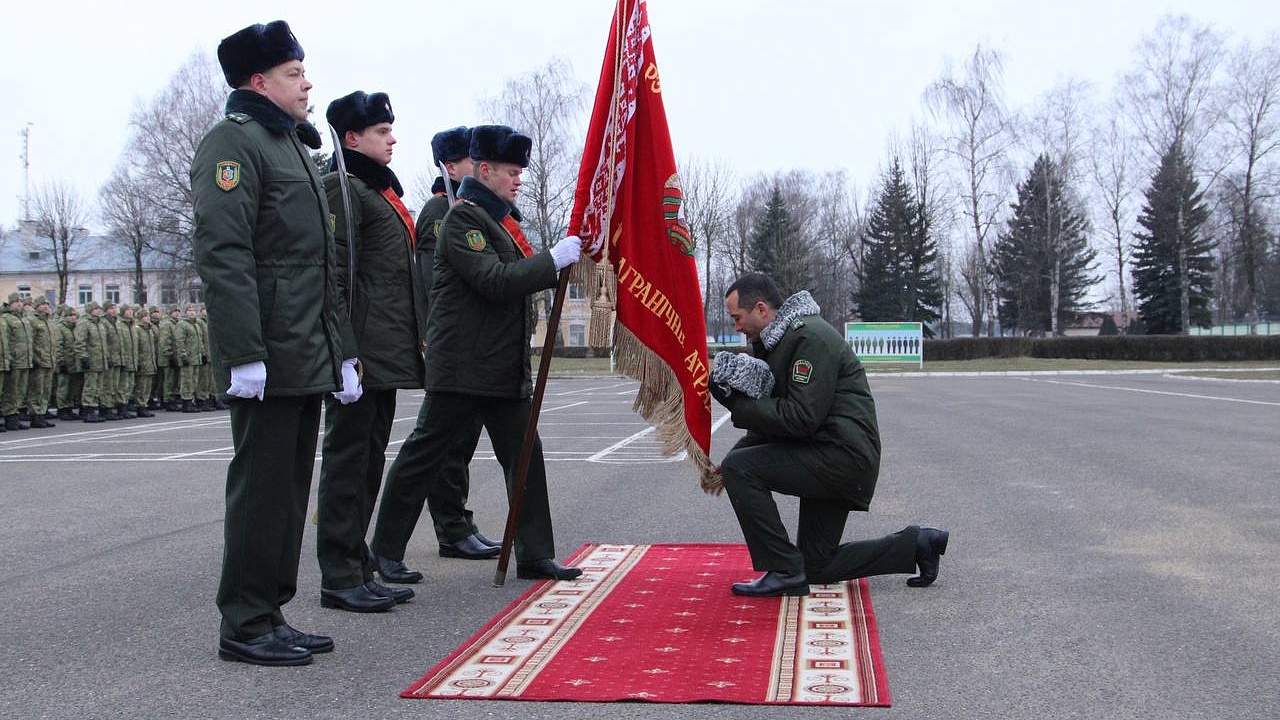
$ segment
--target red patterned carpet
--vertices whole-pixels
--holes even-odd
[[[538,583],[405,692],[404,698],[495,699],[558,701],[644,701],[674,703],[702,702],[890,706],[890,696],[866,581],[814,586],[806,598],[742,598],[729,593],[731,583],[755,578],[745,546],[710,544],[618,545],[588,544],[576,554],[574,562],[585,571],[577,581]]]

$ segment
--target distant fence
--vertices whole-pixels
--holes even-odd
[[[1207,335],[1214,336],[1261,335],[1275,335],[1280,334],[1280,321],[1261,320],[1254,324],[1244,322],[1231,324],[1214,325],[1208,328],[1194,327],[1189,328],[1189,334],[1195,336]]]
[[[863,363],[914,363],[923,366],[923,330],[922,323],[916,322],[894,323],[871,322],[867,323],[846,322],[845,327],[845,336],[855,353]]]

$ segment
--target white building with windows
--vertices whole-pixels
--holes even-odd
[[[154,252],[144,253],[142,267],[142,296],[135,297],[134,288],[136,272],[134,259],[125,244],[106,235],[90,235],[77,241],[68,260],[66,296],[59,299],[57,264],[49,239],[36,237],[26,228],[0,236],[0,299],[14,292],[25,297],[43,296],[55,305],[66,304],[82,307],[90,301],[139,302],[150,304],[201,302],[203,296],[199,278],[192,268],[174,267],[170,257]]]

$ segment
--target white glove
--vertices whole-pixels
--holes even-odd
[[[348,358],[343,361],[341,366],[342,384],[341,391],[331,393],[339,402],[345,405],[353,403],[360,399],[363,391],[355,367],[357,358]]]
[[[559,240],[550,250],[557,271],[569,266],[578,260],[582,252],[582,241],[578,236],[572,235]]]
[[[230,367],[230,387],[225,391],[228,395],[244,399],[250,399],[256,397],[259,401],[264,399],[266,379],[266,366],[262,360]]]

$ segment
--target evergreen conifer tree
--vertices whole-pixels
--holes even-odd
[[[801,236],[799,223],[792,217],[779,187],[775,186],[769,200],[758,216],[752,233],[749,248],[749,259],[753,270],[770,276],[777,284],[785,297],[810,287],[812,276],[810,269],[810,248]]]
[[[1212,238],[1201,238],[1200,230],[1210,215],[1181,145],[1175,142],[1165,153],[1145,195],[1146,201],[1138,220],[1144,231],[1135,233],[1133,260],[1134,292],[1146,331],[1151,334],[1186,334],[1192,324],[1208,328],[1212,321],[1210,303],[1213,297],[1214,248],[1216,244]]]
[[[1092,273],[1097,252],[1088,245],[1084,216],[1069,199],[1058,164],[1042,153],[1019,186],[1017,201],[1011,205],[1014,212],[998,239],[993,255],[999,304],[998,313],[1002,326],[1014,328],[1025,335],[1062,334],[1064,325],[1089,306],[1085,299],[1088,289],[1101,279]]]
[[[885,174],[876,204],[869,219],[860,287],[853,296],[859,315],[865,321],[915,321],[927,324],[940,319],[941,294],[937,266],[937,248],[922,219],[920,206],[901,166],[899,159],[895,157],[889,171]]]

